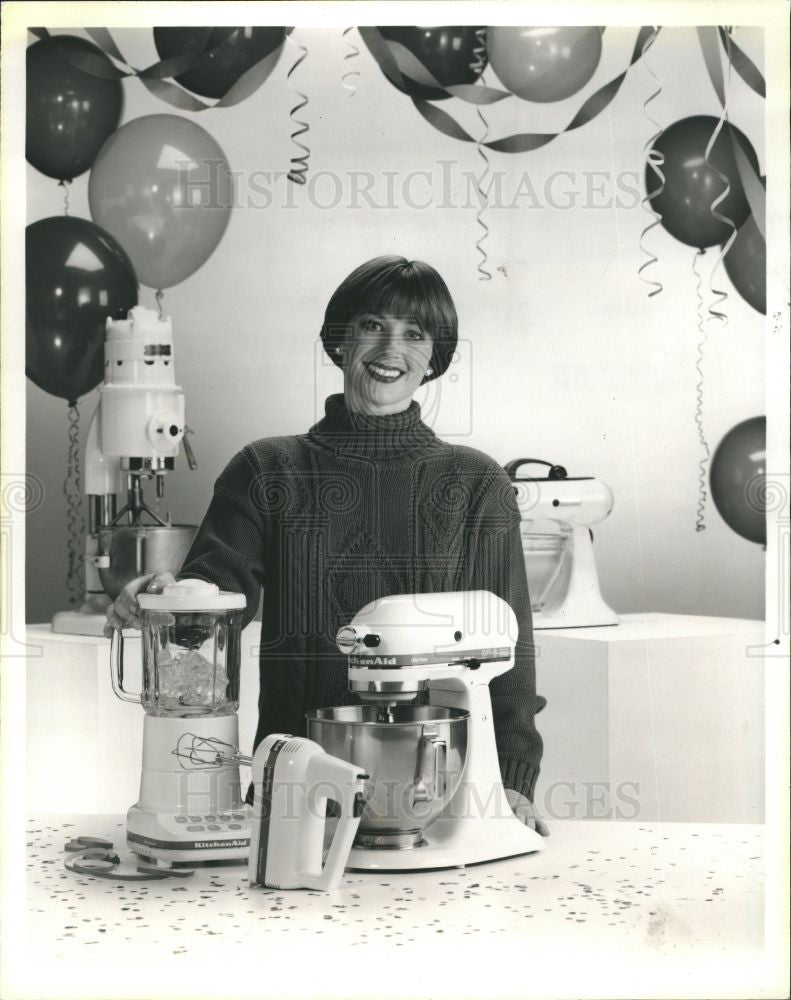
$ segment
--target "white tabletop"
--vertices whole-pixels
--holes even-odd
[[[461,869],[398,874],[346,873],[341,889],[331,894],[249,888],[244,866],[212,866],[187,879],[126,883],[72,874],[64,869],[64,842],[81,834],[107,837],[126,863],[133,860],[125,846],[123,817],[87,816],[43,819],[28,823],[28,902],[26,931],[12,955],[26,970],[24,996],[136,996],[341,996],[345,997],[418,996],[583,996],[757,995],[764,937],[762,827],[754,826],[555,821],[544,852]]]

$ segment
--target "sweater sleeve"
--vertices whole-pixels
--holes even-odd
[[[473,558],[472,587],[491,591],[508,603],[516,615],[519,630],[513,668],[495,678],[490,686],[496,742],[504,786],[523,794],[532,802],[544,745],[535,725],[535,716],[547,702],[536,694],[535,654],[532,627],[532,618],[520,531],[520,517],[510,482],[503,472],[487,489],[483,502]]]
[[[258,610],[265,572],[264,559],[264,537],[261,514],[254,506],[256,469],[246,447],[233,457],[215,482],[213,497],[179,573],[175,578],[198,578],[214,583],[223,590],[244,593],[247,602],[242,620],[243,628],[254,618]]]

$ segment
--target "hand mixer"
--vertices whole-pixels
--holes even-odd
[[[604,520],[613,509],[613,495],[606,483],[592,477],[569,477],[565,468],[542,460],[523,458],[506,463],[505,469],[512,481],[522,519],[522,539],[533,617],[533,629],[545,629],[618,625],[619,617],[602,599],[595,564],[590,526]],[[536,464],[550,467],[547,477],[518,476],[520,466]]]
[[[370,776],[366,787],[366,806],[348,863],[350,868],[388,870],[447,867],[496,859],[540,850],[543,838],[513,815],[503,789],[496,746],[489,683],[513,666],[518,627],[515,615],[507,603],[488,591],[396,595],[381,598],[364,607],[337,634],[337,647],[348,656],[348,685],[364,705],[322,709],[307,714],[309,736],[331,754],[361,766]]]

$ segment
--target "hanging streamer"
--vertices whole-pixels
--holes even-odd
[[[489,128],[487,120],[478,105],[476,112],[483,127],[483,132],[477,144],[477,152],[483,163],[482,172],[476,177],[476,189],[479,200],[479,206],[476,215],[476,221],[483,232],[476,244],[476,248],[481,257],[477,267],[479,274],[479,280],[492,280],[492,275],[486,268],[488,256],[483,244],[488,238],[490,230],[484,218],[484,212],[488,207],[488,194],[483,187],[489,172],[489,159],[482,145],[488,136]],[[477,42],[473,52],[475,59],[471,67],[485,87],[483,73],[486,60],[486,28],[477,28],[476,33]]]
[[[342,79],[342,83],[345,89],[349,92],[349,96],[354,96],[356,92],[356,80],[360,75],[359,70],[351,70],[347,69],[343,74]],[[344,62],[359,57],[359,48],[350,41],[349,36],[350,32],[355,31],[354,27],[346,27],[343,32],[343,38],[347,46],[351,50],[344,55]]]
[[[735,158],[740,181],[756,225],[765,240],[766,191],[757,172],[747,157],[740,143],[736,140],[733,130],[729,128],[728,133]],[[699,27],[697,31],[706,67],[713,87],[723,108],[726,101],[725,89],[716,31],[713,27]],[[724,31],[725,39],[730,38]],[[734,65],[733,60],[728,65]]]
[[[360,27],[360,34],[385,75],[393,82],[402,83],[402,65],[408,78],[441,90],[448,96],[456,96],[471,103],[490,104],[513,95],[477,84],[442,87],[414,56],[401,46],[386,41],[375,27]],[[531,133],[517,134],[483,142],[484,147],[500,152],[515,153],[526,152],[542,147],[561,135],[581,127],[591,121],[609,105],[618,92],[629,70],[640,57],[647,38],[660,30],[644,25],[639,32],[629,64],[623,72],[588,98],[566,128],[556,133]],[[421,115],[437,130],[452,138],[477,144],[479,140],[470,135],[446,112],[424,100],[412,98],[413,104]]]
[[[698,375],[698,381],[695,388],[696,396],[695,421],[698,431],[699,440],[704,450],[704,456],[700,461],[698,467],[698,499],[695,529],[698,533],[706,529],[704,518],[705,505],[707,497],[706,482],[706,466],[710,458],[710,451],[705,436],[702,419],[703,411],[703,385],[704,379],[702,367],[703,357],[703,350],[707,337],[704,321],[704,303],[701,291],[702,279],[697,266],[705,251],[697,250],[693,258],[692,268],[696,281],[697,309],[697,322],[699,334],[699,339],[696,350],[696,360],[695,365]]]
[[[186,72],[191,69],[202,56],[212,52],[221,60],[223,47],[231,45],[240,29],[211,46],[209,40],[212,28],[208,27],[204,29],[203,45],[182,55],[161,60],[143,69],[137,69],[127,62],[115,42],[109,30],[105,28],[85,28],[86,32],[106,55],[120,65],[108,66],[97,58],[95,53],[70,51],[64,46],[58,46],[58,36],[51,36],[45,28],[30,28],[30,33],[41,39],[50,39],[65,59],[78,69],[91,76],[116,79],[135,77],[155,96],[179,110],[196,112],[218,107],[230,107],[243,101],[262,85],[274,68],[282,52],[283,44],[252,66],[214,103],[205,103],[177,84],[166,79]]]
[[[84,569],[82,557],[82,546],[86,529],[84,521],[80,461],[79,420],[79,409],[76,401],[69,401],[68,406],[69,427],[68,432],[67,474],[63,484],[63,493],[66,498],[67,512],[67,586],[70,592],[70,603],[75,604],[82,601],[84,594]]]
[[[647,56],[648,51],[654,43],[659,32],[659,28],[655,27],[652,35],[647,38],[642,50],[643,62],[644,67],[654,80],[658,88],[643,102],[643,114],[656,131],[647,141],[644,148],[648,165],[656,176],[657,186],[650,191],[646,190],[646,194],[641,201],[641,206],[645,212],[653,217],[653,221],[642,230],[639,240],[639,248],[648,259],[638,268],[638,276],[644,283],[653,287],[648,294],[649,299],[664,290],[661,281],[642,275],[645,270],[658,262],[658,258],[645,246],[644,239],[650,231],[661,224],[661,215],[652,207],[651,200],[661,194],[665,186],[665,176],[661,169],[664,164],[664,154],[652,147],[662,133],[662,128],[649,112],[647,106],[661,94],[662,88],[659,78],[650,66]]]
[[[66,180],[60,180],[57,185],[62,187],[64,191],[64,216],[68,217],[69,215],[70,202],[69,195],[69,186],[72,181]]]
[[[741,50],[733,39],[731,29],[727,30],[723,27],[719,27],[717,31],[730,63],[742,79],[755,93],[764,98],[766,97],[766,84],[763,76],[758,69],[745,53]]]
[[[730,227],[731,233],[721,250],[709,277],[709,290],[715,301],[708,308],[709,319],[715,319],[727,325],[728,316],[718,308],[728,300],[727,291],[714,287],[714,275],[732,246],[737,234],[737,227],[731,219],[717,211],[717,207],[727,198],[731,190],[731,180],[715,166],[710,158],[711,152],[722,130],[727,125],[727,100],[730,87],[730,71],[727,91],[723,86],[722,112],[707,145],[704,156],[705,162],[723,182],[725,186],[721,194],[711,202],[710,210],[714,218]],[[719,66],[719,54],[717,60]]]
[[[300,142],[298,137],[306,134],[309,130],[308,123],[296,117],[297,113],[307,106],[309,102],[308,96],[297,90],[291,80],[292,75],[306,58],[308,52],[307,47],[294,41],[289,34],[289,41],[302,51],[290,68],[287,75],[289,83],[300,101],[292,107],[289,114],[293,122],[297,127],[291,134],[292,143],[303,151],[301,155],[291,156],[291,168],[288,174],[288,179],[294,183],[302,185],[306,183],[310,150],[304,143]]]

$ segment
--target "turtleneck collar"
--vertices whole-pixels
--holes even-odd
[[[421,421],[420,405],[414,399],[406,410],[389,415],[375,416],[347,410],[343,394],[333,394],[326,399],[324,418],[310,429],[307,436],[341,454],[372,458],[391,458],[433,445],[438,440],[433,431]]]

